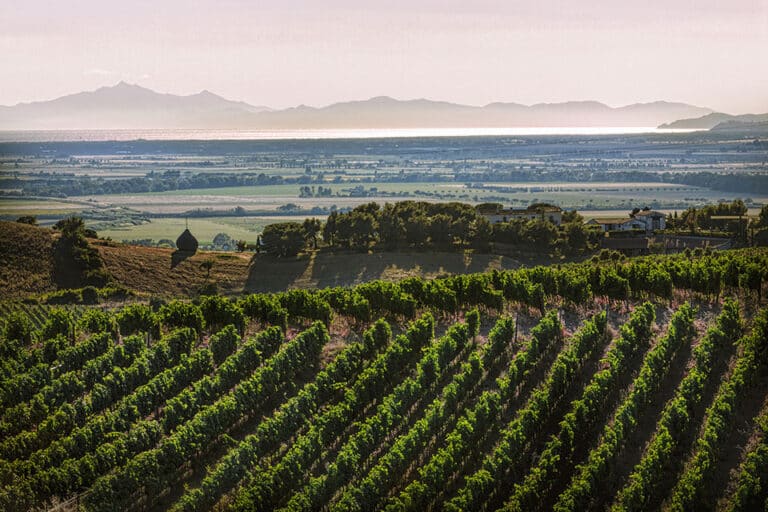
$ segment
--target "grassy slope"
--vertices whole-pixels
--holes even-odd
[[[0,296],[7,298],[15,297],[55,290],[55,285],[52,279],[53,262],[52,255],[53,236],[51,230],[36,227],[17,223],[0,221]]]
[[[284,260],[248,254],[200,252],[171,269],[171,249],[120,246],[99,248],[108,270],[116,281],[136,291],[167,296],[194,294],[195,290],[206,281],[206,274],[199,264],[210,257],[215,261],[210,277],[217,283],[221,292],[235,294],[242,292],[270,292],[299,287],[306,288],[353,285],[374,279],[393,280],[411,276],[433,277],[450,273],[479,272],[492,269],[506,269],[520,266],[517,262],[507,257],[492,255],[468,255],[449,253],[416,253],[334,254],[321,252]]]
[[[110,274],[115,281],[135,291],[169,297],[194,295],[196,290],[207,281],[206,273],[199,265],[209,257],[215,261],[209,278],[218,284],[221,293],[238,294],[242,292],[267,292],[299,287],[307,288],[352,285],[375,279],[395,280],[411,276],[433,277],[453,273],[481,272],[487,270],[517,268],[521,263],[508,257],[495,255],[444,253],[378,253],[370,254],[317,252],[283,260],[261,255],[231,253],[200,252],[171,269],[171,250],[121,245],[112,246],[96,245]],[[51,276],[53,268],[52,253],[53,233],[50,229],[0,221],[0,297],[12,299],[55,290]]]

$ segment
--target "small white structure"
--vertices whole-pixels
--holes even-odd
[[[492,224],[522,220],[534,220],[538,219],[548,221],[558,226],[562,223],[562,209],[556,206],[547,204],[534,204],[525,209],[500,209],[493,211],[480,212]]]
[[[666,215],[660,212],[651,210],[642,210],[635,214],[633,218],[640,220],[645,223],[646,231],[664,230],[666,226]]]
[[[666,226],[666,216],[662,212],[650,210],[643,210],[631,215],[627,218],[605,218],[597,219],[593,218],[586,222],[587,225],[597,225],[601,227],[604,232],[613,231],[620,231],[643,230],[649,233],[658,230],[663,230]]]

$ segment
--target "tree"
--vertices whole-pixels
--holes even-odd
[[[287,222],[266,225],[261,236],[265,251],[269,254],[280,257],[287,257],[296,256],[305,245],[304,230],[302,224],[295,222]]]
[[[764,227],[768,227],[768,205],[764,205],[761,209],[759,214],[758,221],[759,226]]]
[[[84,222],[81,217],[71,216],[54,223],[53,229],[61,232],[63,236],[71,237],[74,235],[83,233],[85,228]]]
[[[379,236],[380,244],[385,248],[389,250],[397,248],[405,238],[405,225],[401,217],[397,213],[396,206],[387,202],[381,213],[379,221]]]
[[[200,263],[200,268],[206,271],[206,279],[210,279],[210,272],[213,267],[215,263],[213,259],[209,258]]]
[[[373,213],[355,211],[352,215],[352,242],[355,247],[366,249],[370,244],[376,240],[376,231],[377,223],[376,218]]]
[[[572,223],[583,224],[584,220],[583,216],[582,216],[575,210],[567,210],[562,213],[562,223],[567,224]]]
[[[587,228],[584,224],[576,223],[570,223],[565,227],[566,241],[568,252],[573,254],[582,252],[588,248],[589,233]]]
[[[107,283],[109,278],[98,250],[90,246],[86,236],[95,236],[95,232],[89,233],[80,217],[73,216],[61,220],[54,225],[54,229],[60,231],[61,235],[54,245],[54,273],[57,284],[62,288],[74,288],[86,285],[101,287]]]
[[[338,212],[332,211],[329,215],[323,228],[323,238],[329,245],[333,246],[336,240],[335,236],[336,234],[338,216]]]
[[[229,235],[225,233],[218,233],[214,238],[212,242],[214,247],[219,248],[226,249],[232,249],[235,243]]]
[[[312,247],[317,250],[317,242],[319,233],[321,232],[322,224],[320,220],[316,218],[308,218],[303,221],[302,227],[304,231],[304,236],[307,241],[312,243]]]
[[[37,225],[37,220],[36,216],[32,215],[26,215],[18,218],[15,222],[25,224],[32,225]]]
[[[451,241],[450,231],[451,219],[447,214],[439,214],[429,218],[428,229],[428,234],[433,247],[444,249],[448,247]]]
[[[524,225],[523,236],[532,246],[540,250],[549,250],[558,238],[558,231],[556,226],[550,222],[537,219],[529,221]]]

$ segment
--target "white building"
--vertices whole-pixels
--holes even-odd
[[[651,210],[644,210],[625,218],[619,218],[591,219],[585,224],[590,225],[597,225],[601,227],[604,232],[613,231],[620,231],[643,230],[649,233],[658,230],[663,230],[666,226],[666,217],[663,213]]]

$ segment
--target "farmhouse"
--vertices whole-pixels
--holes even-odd
[[[586,222],[587,225],[594,226],[600,226],[604,232],[615,231],[630,231],[636,229],[646,230],[646,226],[644,222],[639,221],[633,218],[607,218],[595,219],[593,218]]]
[[[537,203],[531,205],[524,209],[504,209],[500,208],[483,210],[479,210],[479,213],[485,217],[492,224],[504,222],[509,222],[517,220],[534,220],[538,219],[548,221],[559,226],[562,221],[562,209],[557,206],[541,203]]]
[[[647,210],[644,209],[634,214],[634,218],[645,223],[645,227],[646,231],[663,230],[666,226],[666,217],[663,213],[649,209]]]
[[[643,230],[649,233],[658,230],[663,230],[666,226],[666,215],[660,212],[647,209],[631,213],[628,218],[619,218],[591,219],[585,224],[590,225],[596,225],[602,227],[604,232],[615,231],[620,231]]]

